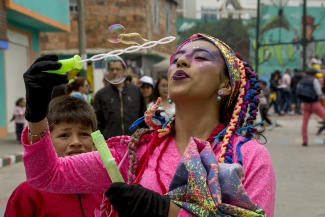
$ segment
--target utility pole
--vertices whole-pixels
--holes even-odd
[[[85,59],[87,58],[86,49],[86,37],[85,32],[84,15],[84,5],[83,0],[77,0],[78,14],[78,33],[79,51],[79,55],[83,58],[81,59]],[[87,68],[87,63],[85,63],[83,68],[86,70]]]
[[[303,64],[302,63],[303,69],[304,72],[306,69],[306,48],[307,44],[306,33],[306,12],[307,14],[306,9],[306,0],[304,0],[303,3],[303,31],[301,43],[302,43],[303,50],[302,54],[302,58]]]
[[[258,73],[258,65],[259,67],[258,58],[258,53],[260,45],[259,39],[260,33],[260,0],[258,0],[257,3],[257,10],[256,27],[256,42],[255,59],[255,72]]]

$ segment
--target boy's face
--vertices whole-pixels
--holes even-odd
[[[60,122],[62,123],[55,124],[50,134],[53,144],[58,155],[60,157],[70,156],[95,150],[91,136],[92,131],[91,127],[86,127],[79,123],[72,123]]]

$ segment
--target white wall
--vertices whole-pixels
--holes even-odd
[[[5,52],[5,75],[6,95],[7,117],[7,128],[8,132],[15,132],[15,126],[14,122],[9,122],[12,116],[15,105],[16,100],[21,97],[25,97],[25,89],[23,79],[23,73],[28,69],[29,65],[29,49],[28,36],[20,34],[16,32],[8,30],[7,32],[7,36],[9,40],[9,48]]]

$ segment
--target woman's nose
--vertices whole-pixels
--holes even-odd
[[[182,56],[177,59],[177,67],[188,67],[190,66],[190,62],[186,57],[185,55]]]

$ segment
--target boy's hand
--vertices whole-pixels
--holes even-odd
[[[61,63],[57,62],[58,60],[58,56],[54,54],[45,55],[36,59],[36,60],[24,74],[23,76],[25,85],[26,93],[26,108],[25,117],[27,121],[35,123],[40,121],[44,119],[47,115],[48,105],[51,99],[53,87],[61,84],[68,83],[67,75],[60,75],[53,73],[47,73],[42,71],[52,70],[56,70],[61,68]]]
[[[169,209],[170,201],[169,197],[166,195],[162,196],[158,193],[151,190],[145,188],[140,185],[131,185],[119,182],[111,184],[111,185],[105,194],[109,199],[110,203],[114,206],[114,210],[118,212],[119,217],[167,217]]]

